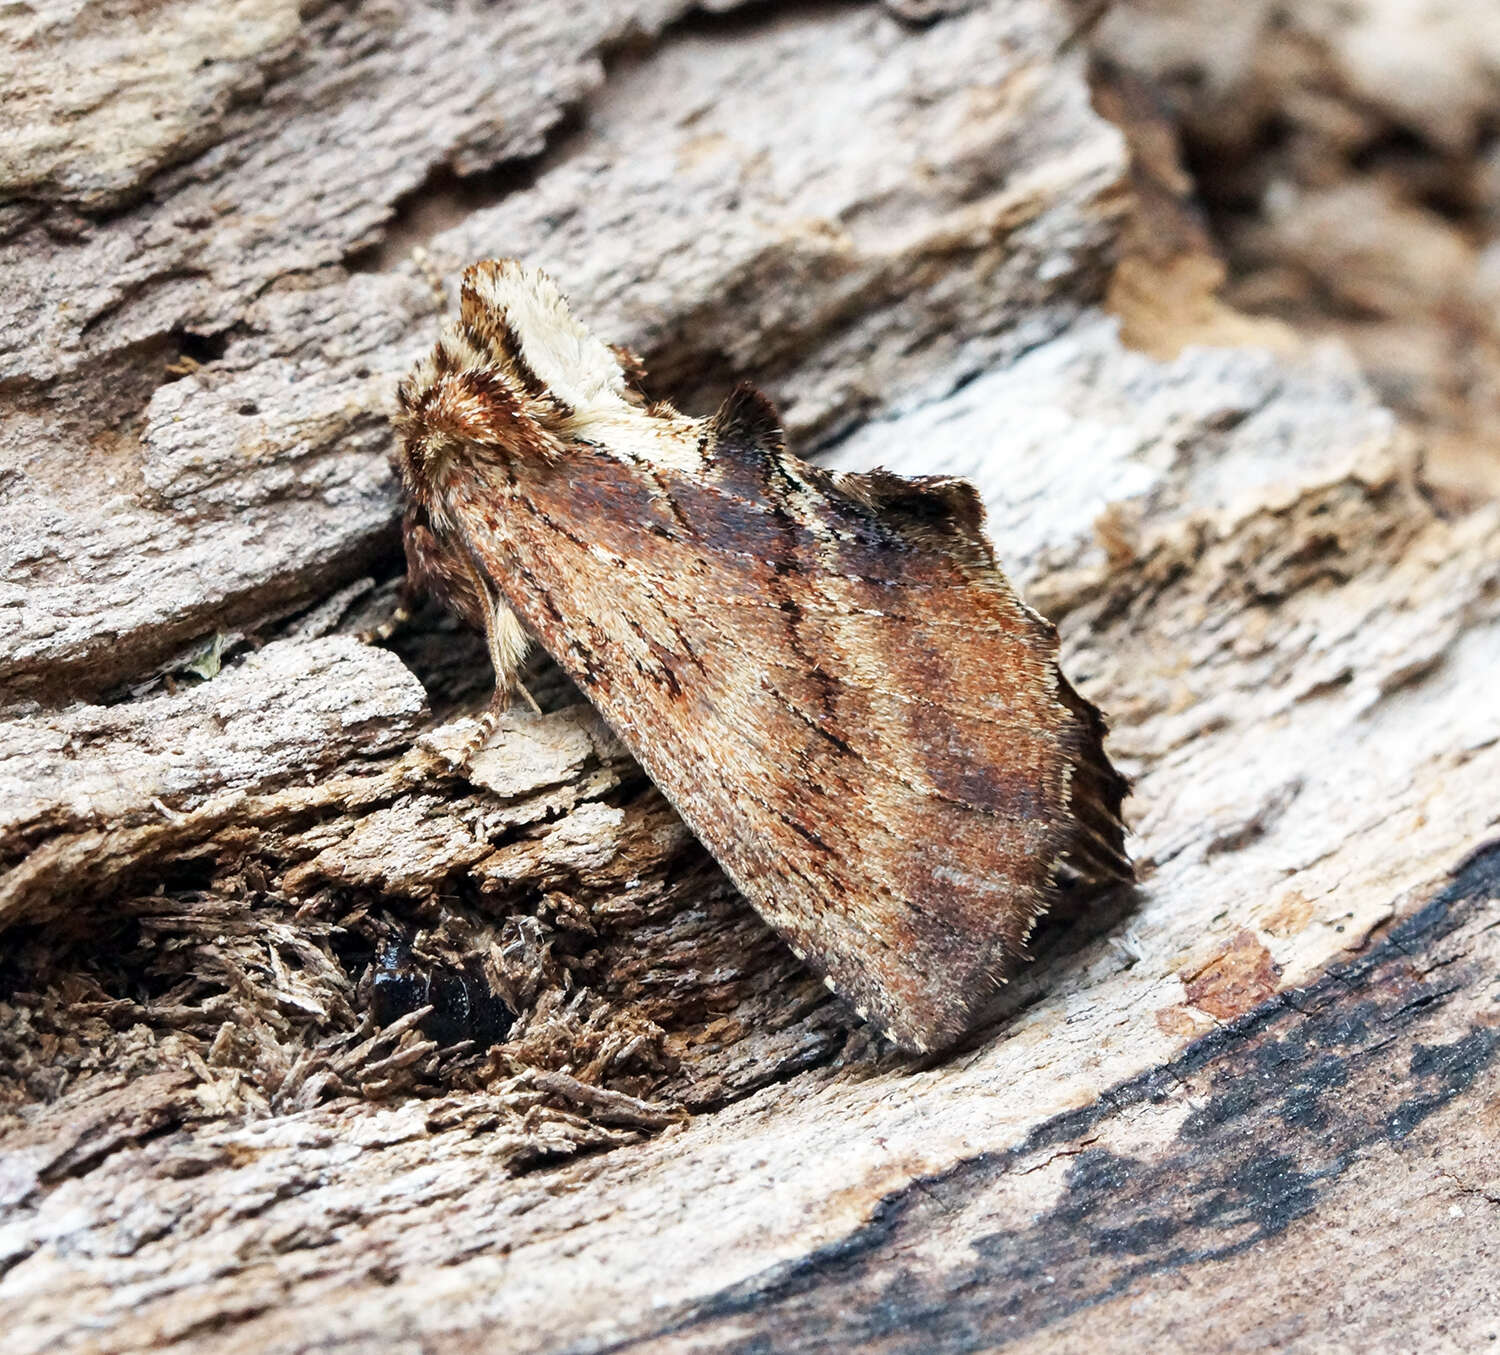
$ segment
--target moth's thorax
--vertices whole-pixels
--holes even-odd
[[[666,406],[647,407],[605,394],[584,407],[561,410],[553,399],[538,400],[498,386],[502,373],[490,371],[445,377],[428,398],[420,399],[404,423],[403,475],[410,493],[427,506],[437,508],[460,488],[488,482],[495,487],[546,473],[566,476],[573,457],[607,455],[626,464],[654,471],[690,472],[701,468],[704,421],[685,417]]]
[[[550,281],[505,261],[475,266],[464,278],[459,318],[446,327],[432,353],[420,363],[400,388],[397,424],[404,437],[403,473],[409,492],[441,521],[456,493],[479,484],[550,472],[565,474],[569,456],[606,454],[647,469],[689,471],[700,467],[703,421],[688,419],[666,404],[649,405],[632,383],[638,364],[626,351],[605,346],[577,322]]]

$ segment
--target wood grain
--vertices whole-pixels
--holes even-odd
[[[6,19],[21,127],[4,164],[0,473],[0,778],[0,1319],[16,1352],[725,1349],[1472,1349],[1495,1336],[1494,840],[1500,764],[1500,512],[1482,489],[1433,493],[1422,443],[1385,408],[1352,359],[1215,311],[1202,230],[1170,233],[1187,260],[1153,300],[1151,354],[1129,348],[1102,303],[1138,204],[1125,135],[1092,107],[1083,6],[1001,0],[900,17],[873,5],[680,16],[680,6],[347,7],[157,7],[148,32],[99,7],[38,9]],[[389,611],[400,570],[386,415],[396,377],[428,343],[441,306],[413,245],[443,274],[503,249],[565,275],[593,327],[630,343],[694,414],[745,377],[771,391],[800,441],[846,469],[966,475],[980,484],[1001,566],[1061,629],[1063,668],[1113,719],[1142,885],[1054,928],[994,1023],[950,1059],[906,1061],[873,1044],[736,894],[565,680],[540,667],[526,673],[547,714],[516,714],[465,777],[450,767],[488,684],[482,646],[429,613],[383,653],[354,638]],[[370,1015],[373,960],[394,939],[439,969],[475,963],[522,1018],[494,1051],[434,1039],[416,1010],[379,1029]],[[1453,93],[1457,127],[1477,86]]]

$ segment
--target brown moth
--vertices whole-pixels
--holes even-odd
[[[755,390],[741,386],[711,418],[693,419],[640,393],[638,361],[587,332],[548,277],[512,261],[482,261],[464,274],[460,315],[399,390],[410,573],[487,634],[502,703],[534,636],[579,685],[745,896],[828,985],[899,1045],[924,1051],[948,1045],[974,1027],[1063,879],[1130,880],[1119,809],[1127,786],[1103,752],[1103,718],[1058,672],[1056,630],[1021,601],[996,566],[975,488],[962,479],[827,473],[787,453],[775,408]]]

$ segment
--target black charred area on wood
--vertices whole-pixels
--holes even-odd
[[[1282,993],[1189,1047],[1179,1058],[1101,1096],[1096,1104],[1041,1125],[1013,1152],[975,1157],[938,1177],[920,1179],[879,1203],[866,1227],[774,1272],[716,1296],[643,1339],[609,1347],[613,1351],[645,1350],[663,1336],[685,1341],[683,1348],[748,1355],[772,1351],[852,1350],[950,1355],[1003,1348],[1121,1294],[1142,1279],[1299,1244],[1289,1234],[1301,1224],[1310,1228],[1356,1166],[1371,1155],[1400,1152],[1423,1123],[1451,1106],[1480,1104],[1494,1084],[1500,1032],[1491,989],[1500,955],[1495,919],[1500,903],[1500,842],[1467,858],[1442,894],[1351,961],[1337,965],[1315,983]],[[1060,1160],[1066,1162],[1061,1189],[1043,1212],[1021,1218],[1002,1188],[1008,1181]],[[1112,1125],[1141,1112],[1177,1128],[1130,1155],[1097,1145]]]

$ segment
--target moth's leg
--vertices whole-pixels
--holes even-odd
[[[478,570],[471,567],[471,581],[482,602],[485,636],[495,678],[494,691],[485,712],[480,716],[478,726],[458,754],[459,765],[465,765],[487,743],[509,705],[513,694],[519,692],[537,715],[542,713],[538,704],[519,679],[519,672],[532,642],[515,612],[495,594],[488,581]]]
[[[369,645],[384,644],[402,632],[412,620],[415,614],[414,599],[407,588],[403,587],[400,599],[384,621],[358,632],[357,637],[360,642]]]
[[[408,504],[403,516],[402,536],[407,565],[407,574],[401,586],[398,601],[386,620],[359,633],[360,640],[368,644],[384,643],[402,631],[417,613],[423,596],[430,595],[453,612],[478,625],[477,607],[465,608],[465,597],[455,595],[454,583],[467,584],[467,574],[462,574],[456,579],[444,548],[432,530],[425,510],[416,504]]]
[[[532,642],[515,612],[502,600],[486,589],[486,640],[495,676],[495,695],[492,699],[492,706],[497,704],[502,712],[508,706],[510,693],[519,692],[536,713],[541,714],[540,708],[520,680],[519,673]]]

